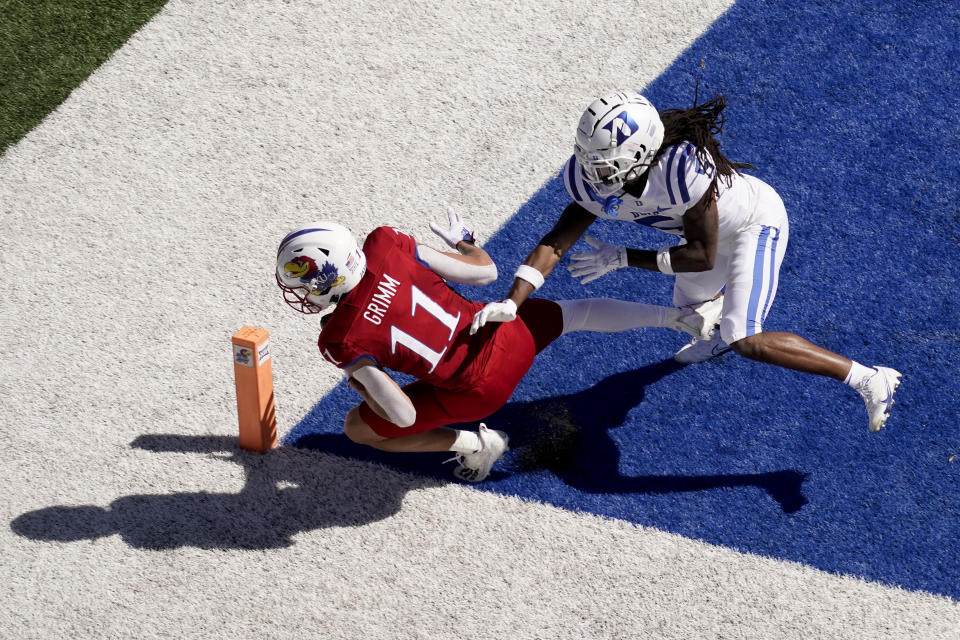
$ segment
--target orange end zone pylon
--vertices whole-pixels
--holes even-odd
[[[276,422],[274,407],[274,396],[268,332],[259,328],[244,326],[232,336],[239,429],[239,443],[242,448],[263,453],[274,447],[277,441]]]

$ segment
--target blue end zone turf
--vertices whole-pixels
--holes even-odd
[[[838,382],[747,361],[731,353],[704,364],[681,367],[670,360],[684,337],[660,328],[615,335],[575,334],[561,338],[542,354],[510,403],[486,422],[510,433],[512,450],[479,488],[629,521],[754,553],[801,562],[813,567],[960,598],[960,373],[960,315],[955,302],[960,259],[958,76],[960,3],[940,2],[903,6],[899,2],[847,3],[739,2],[649,87],[641,88],[659,108],[689,106],[698,77],[701,100],[716,91],[726,94],[728,126],[720,139],[729,158],[753,163],[784,198],[791,220],[791,240],[766,330],[789,330],[863,363],[889,365],[905,373],[887,429],[870,434],[860,396]],[[285,441],[447,479],[452,465],[438,465],[448,454],[383,454],[351,444],[340,433],[343,414],[359,400],[342,385],[321,401]],[[559,177],[547,183],[485,246],[507,275],[552,225],[568,200]],[[563,262],[540,293],[551,299],[609,296],[669,305],[671,281],[660,273],[615,272],[583,288],[568,276]],[[590,232],[611,241],[655,249],[668,238],[638,225],[598,221]],[[463,289],[466,295],[483,300],[500,299],[509,285],[509,276],[488,289]]]

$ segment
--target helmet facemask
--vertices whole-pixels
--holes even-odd
[[[583,171],[583,176],[588,185],[601,197],[610,196],[641,177],[650,166],[650,162],[644,162],[648,154],[638,151],[633,157],[627,156],[620,156],[609,158],[603,157],[594,152],[591,159],[586,159],[577,146],[577,159]],[[606,150],[611,153],[617,150]]]
[[[299,312],[306,314],[314,314],[323,312],[325,308],[318,305],[310,300],[310,295],[323,296],[330,292],[331,286],[322,291],[315,290],[313,286],[296,287],[295,288],[285,285],[278,275],[275,274],[277,283],[283,292],[284,300],[290,307]],[[334,303],[339,300],[331,299],[330,304]]]

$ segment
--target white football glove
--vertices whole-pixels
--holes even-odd
[[[470,331],[470,335],[476,334],[478,330],[488,322],[508,322],[516,319],[517,309],[516,303],[512,299],[507,299],[502,301],[489,303],[482,309],[475,314]]]
[[[465,241],[470,243],[474,243],[475,239],[472,231],[468,228],[460,215],[451,208],[447,207],[447,212],[449,228],[444,228],[432,222],[429,225],[432,231],[442,238],[451,248],[456,249],[459,242]]]
[[[574,278],[581,278],[581,284],[586,284],[617,268],[628,266],[626,247],[612,245],[587,235],[584,239],[590,245],[596,249],[596,251],[572,254],[571,260],[576,261],[567,268]]]

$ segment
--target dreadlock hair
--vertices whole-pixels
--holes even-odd
[[[664,138],[657,155],[658,158],[669,146],[687,141],[695,145],[698,157],[702,161],[706,160],[705,152],[709,152],[715,164],[717,175],[723,178],[729,187],[731,177],[741,169],[756,170],[752,164],[730,161],[720,150],[720,145],[714,136],[722,132],[722,127],[725,122],[722,112],[726,106],[725,96],[715,94],[711,100],[687,109],[666,109],[658,112],[664,125]],[[718,186],[714,182],[715,194]]]

